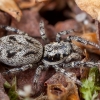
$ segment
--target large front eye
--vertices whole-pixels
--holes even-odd
[[[49,46],[48,48],[48,52],[51,52],[53,50],[52,46]]]
[[[54,47],[55,50],[59,50],[58,49],[57,45],[56,47]]]
[[[51,45],[47,45],[45,48],[46,51],[51,52],[53,49]]]

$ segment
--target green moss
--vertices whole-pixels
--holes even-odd
[[[100,85],[99,81],[100,81],[100,75],[99,71],[97,67],[94,67],[90,69],[88,78],[83,80],[82,81],[82,88],[81,86],[80,91],[82,94],[82,98],[83,96],[84,100],[95,100],[95,99],[98,95],[98,91],[100,90],[100,86],[99,85]],[[99,84],[98,84],[98,83],[99,83]]]

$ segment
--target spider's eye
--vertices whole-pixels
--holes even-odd
[[[48,51],[50,52],[54,49],[51,47],[47,49],[49,50]]]
[[[63,47],[64,46],[60,46],[59,49],[62,49]]]
[[[59,49],[57,48],[59,47],[54,47],[55,50]]]
[[[45,51],[51,52],[53,49],[51,45],[48,45],[45,49],[47,50]]]

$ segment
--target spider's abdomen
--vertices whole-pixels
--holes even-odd
[[[41,43],[35,39],[29,36],[25,35],[7,35],[9,36],[2,37],[0,40],[0,61],[8,65],[13,66],[19,66],[28,64],[32,63],[36,63],[37,62],[41,59],[43,52],[43,48]]]

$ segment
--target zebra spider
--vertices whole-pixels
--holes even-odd
[[[100,49],[100,46],[94,43],[81,38],[82,37],[74,36],[69,36],[65,39],[67,40],[61,40],[61,35],[65,35],[75,31],[73,30],[62,31],[56,34],[56,42],[52,42],[48,43],[43,47],[41,43],[35,39],[29,36],[28,35],[28,34],[15,28],[14,28],[7,26],[0,25],[0,28],[2,28],[8,31],[11,31],[16,33],[18,34],[12,35],[8,35],[1,38],[0,39],[0,61],[8,65],[13,66],[21,66],[23,67],[15,68],[11,69],[4,73],[8,74],[9,73],[13,73],[27,70],[28,69],[33,67],[33,64],[37,63],[42,62],[42,65],[39,65],[36,70],[36,72],[34,76],[34,81],[33,79],[34,84],[38,84],[38,80],[42,70],[45,69],[46,69],[50,66],[52,66],[58,73],[58,71],[62,73],[71,79],[76,83],[80,85],[81,85],[81,82],[72,75],[74,74],[70,72],[66,72],[63,68],[59,67],[59,65],[63,64],[63,67],[74,67],[79,65],[92,66],[100,64],[100,63],[88,62],[82,62],[83,52],[80,48],[72,43],[72,39],[73,40],[77,41],[86,45],[90,45]],[[45,33],[43,20],[40,23],[40,32],[42,39],[46,41],[48,40]]]

